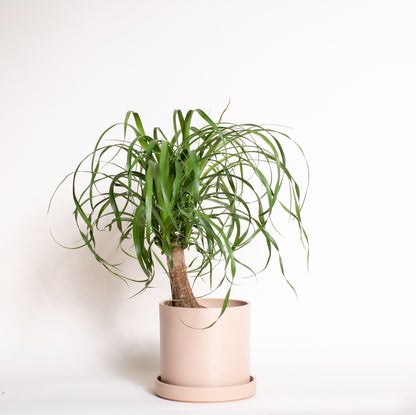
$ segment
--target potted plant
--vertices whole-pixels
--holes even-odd
[[[221,401],[245,398],[255,393],[255,381],[249,371],[249,306],[247,302],[229,299],[236,275],[254,275],[250,255],[238,253],[255,239],[262,238],[267,253],[262,269],[266,268],[272,258],[276,258],[285,277],[283,263],[270,218],[273,209],[282,208],[298,225],[301,239],[307,246],[307,237],[300,217],[304,198],[288,166],[282,144],[283,139],[291,140],[288,136],[276,130],[253,124],[235,124],[222,122],[224,111],[217,122],[200,109],[183,113],[177,109],[173,114],[173,134],[168,138],[159,127],[147,134],[138,113],[128,111],[123,123],[114,124],[103,132],[91,153],[83,159],[72,174],[74,216],[82,241],[81,247],[87,247],[105,268],[126,282],[135,282],[144,284],[137,294],[147,289],[153,280],[157,264],[169,276],[172,298],[160,303],[161,348],[161,374],[156,381],[156,394],[169,399],[191,401]],[[97,234],[104,231],[118,231],[118,247],[125,256],[136,260],[144,276],[140,279],[128,277],[120,271],[119,266],[103,256],[97,246]],[[195,297],[187,272],[195,282],[205,277],[209,279],[210,292],[227,282],[229,287],[224,299]],[[104,141],[115,128],[121,128],[121,138]],[[184,250],[189,250],[195,257],[187,267]],[[213,273],[215,267],[221,267],[219,282],[214,283]]]

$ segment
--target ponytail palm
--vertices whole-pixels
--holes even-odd
[[[123,123],[113,125],[102,134],[93,151],[78,166],[72,176],[73,184],[74,215],[84,246],[88,247],[98,261],[114,274],[126,281],[135,281],[143,284],[139,292],[148,288],[154,277],[156,263],[160,264],[169,276],[172,294],[172,306],[199,307],[188,278],[184,255],[185,248],[191,248],[197,257],[189,267],[189,273],[196,279],[207,276],[213,289],[213,268],[219,264],[223,270],[218,286],[225,282],[231,283],[224,302],[224,309],[227,304],[232,284],[237,273],[247,271],[250,275],[255,274],[250,265],[250,258],[240,256],[239,251],[257,237],[264,240],[267,253],[263,267],[267,266],[274,253],[278,259],[284,277],[283,264],[278,245],[272,231],[270,216],[275,207],[281,208],[295,220],[299,228],[301,240],[308,242],[301,220],[302,196],[298,185],[288,168],[284,151],[280,140],[290,138],[282,133],[253,124],[238,125],[221,121],[215,122],[202,110],[184,112],[178,111],[173,112],[173,135],[168,139],[158,127],[151,134],[147,134],[137,113],[128,112]],[[125,255],[135,258],[144,274],[143,279],[137,280],[122,274],[118,267],[99,253],[96,244],[97,232],[118,230],[118,246]],[[121,128],[122,138],[109,143],[105,140],[115,128]],[[203,126],[196,127],[194,120]]]

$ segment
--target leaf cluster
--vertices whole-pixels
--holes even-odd
[[[191,247],[198,253],[198,260],[191,263],[189,272],[196,279],[208,275],[211,289],[213,285],[212,276],[214,267],[221,263],[224,271],[219,286],[226,280],[233,284],[237,269],[246,268],[252,276],[249,258],[243,260],[236,254],[257,237],[262,237],[268,250],[263,270],[268,265],[273,253],[278,256],[282,274],[285,275],[279,247],[272,231],[270,215],[275,207],[283,208],[298,225],[301,239],[307,247],[307,236],[301,220],[301,211],[306,193],[302,196],[298,184],[289,170],[282,144],[282,139],[291,140],[286,134],[254,124],[235,124],[223,122],[222,115],[217,123],[203,111],[198,109],[184,113],[176,109],[173,114],[173,135],[167,138],[160,128],[154,128],[151,134],[146,133],[139,115],[131,111],[127,112],[123,123],[115,124],[103,132],[91,153],[81,161],[71,176],[75,220],[84,246],[88,247],[98,261],[114,274],[126,281],[135,281],[145,284],[139,293],[149,287],[153,279],[157,261],[167,272],[163,259],[163,254],[172,262],[172,250],[176,246]],[[97,232],[118,230],[118,246],[125,255],[136,258],[145,278],[139,281],[121,274],[117,266],[99,254],[96,245]],[[107,135],[116,128],[122,128],[122,139],[106,142]],[[198,127],[194,121],[197,116],[202,126]]]

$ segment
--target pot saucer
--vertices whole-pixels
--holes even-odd
[[[249,382],[241,385],[218,387],[195,387],[179,386],[165,383],[161,380],[161,376],[158,376],[155,381],[155,394],[160,397],[170,400],[188,402],[221,402],[238,400],[248,398],[252,396],[256,393],[256,379],[251,375]]]

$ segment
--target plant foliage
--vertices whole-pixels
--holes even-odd
[[[289,170],[281,141],[290,139],[286,134],[254,124],[234,124],[221,121],[215,122],[203,111],[199,109],[184,113],[178,110],[173,113],[173,135],[168,139],[159,127],[147,134],[138,113],[128,111],[123,123],[113,125],[103,132],[93,150],[77,167],[72,175],[75,220],[83,242],[79,247],[86,246],[101,264],[123,280],[144,283],[139,293],[148,288],[154,277],[156,261],[167,271],[162,256],[166,255],[172,261],[172,249],[176,246],[193,247],[199,259],[190,265],[189,273],[197,279],[208,274],[212,290],[212,270],[220,263],[224,271],[218,287],[226,280],[233,283],[237,270],[243,268],[254,274],[247,259],[239,258],[238,251],[257,237],[262,237],[268,249],[263,269],[268,265],[273,253],[278,257],[283,277],[285,274],[278,244],[272,234],[270,215],[275,207],[283,208],[298,225],[301,239],[307,248],[308,240],[301,219],[301,211],[306,193],[302,196],[299,186]],[[142,281],[120,274],[119,267],[103,257],[96,249],[97,232],[110,231],[116,227],[119,233],[118,246],[126,255],[135,257],[144,273]],[[122,128],[122,138],[106,143],[105,139],[114,128]],[[194,122],[196,116],[202,127],[197,127]]]

